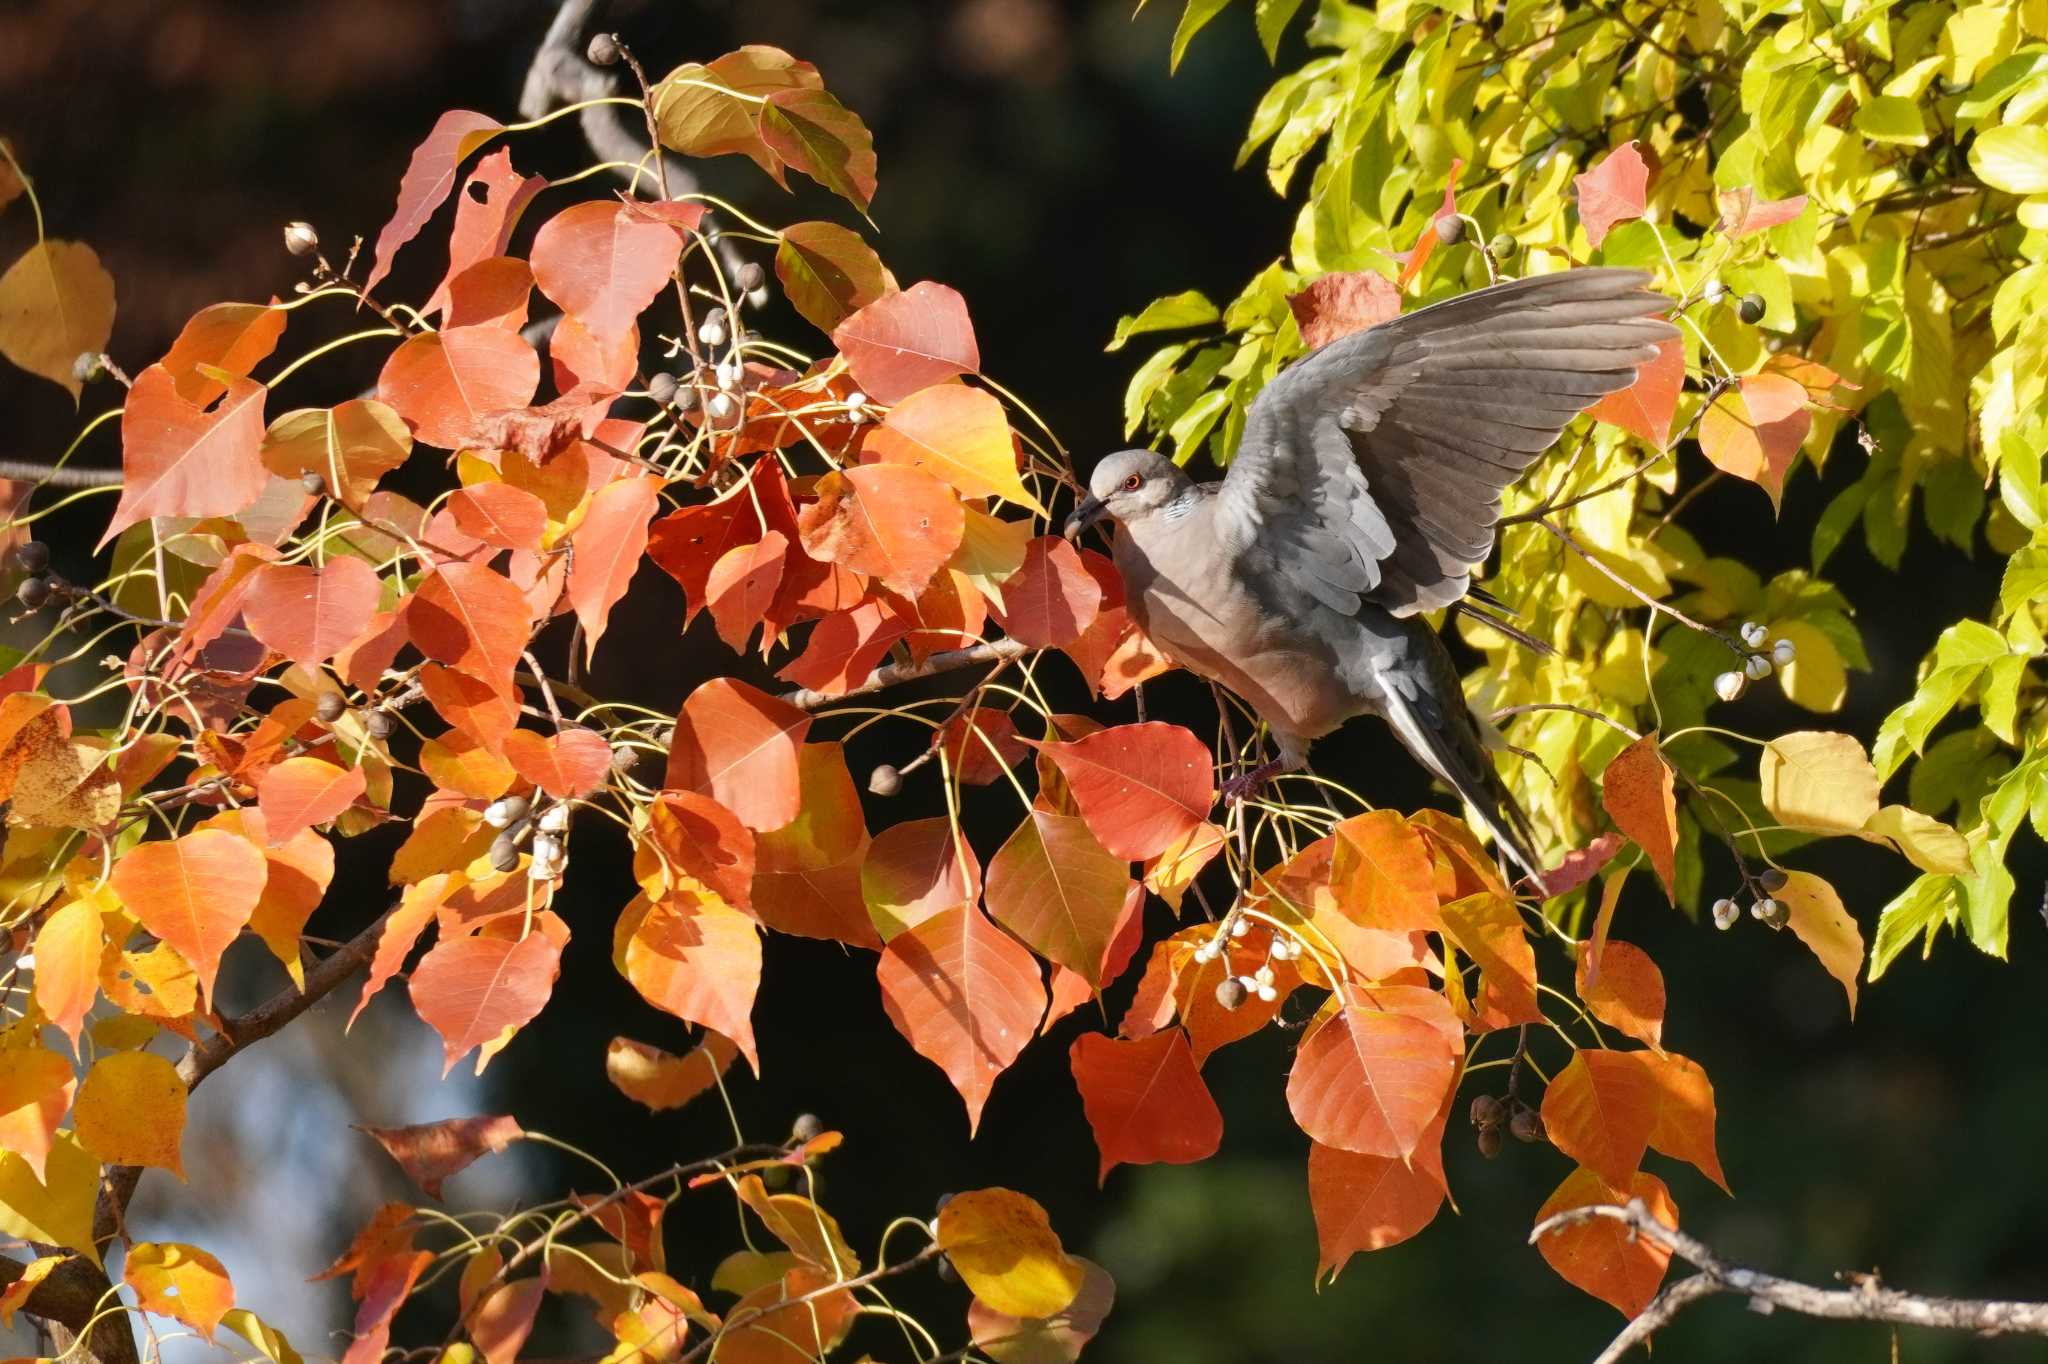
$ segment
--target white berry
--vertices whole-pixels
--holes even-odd
[[[715,420],[723,420],[731,415],[736,409],[736,404],[728,393],[721,391],[713,394],[706,404],[707,413]]]
[[[560,834],[568,829],[570,821],[570,807],[564,803],[557,803],[547,808],[538,818],[536,822],[538,828],[548,834]]]
[[[1744,643],[1753,648],[1760,647],[1768,636],[1767,628],[1759,622],[1751,621],[1742,624],[1739,633]]]
[[[1768,656],[1761,654],[1749,656],[1744,665],[1744,670],[1749,680],[1760,681],[1769,677],[1773,671],[1773,664]]]
[[[1713,919],[1717,929],[1726,930],[1739,918],[1740,909],[1736,902],[1728,898],[1723,898],[1716,901],[1712,908]]]
[[[1771,657],[1774,664],[1781,668],[1790,666],[1796,659],[1796,648],[1792,640],[1782,638],[1774,642],[1771,652]]]
[[[1734,702],[1742,696],[1746,688],[1747,680],[1741,671],[1729,671],[1720,674],[1715,678],[1714,689],[1718,697],[1724,702]]]
[[[1277,989],[1271,985],[1265,985],[1259,987],[1255,992],[1261,1002],[1271,1003],[1277,1000]]]

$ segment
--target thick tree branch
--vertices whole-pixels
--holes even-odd
[[[1598,1357],[1595,1364],[1616,1364],[1635,1346],[1644,1344],[1684,1308],[1704,1298],[1721,1294],[1742,1294],[1760,1312],[1781,1309],[1816,1318],[1892,1323],[1989,1335],[2010,1334],[2048,1335],[2048,1304],[1925,1296],[1882,1286],[1875,1276],[1857,1276],[1849,1289],[1824,1289],[1729,1263],[1699,1240],[1657,1221],[1639,1198],[1624,1205],[1601,1204],[1569,1209],[1540,1222],[1531,1233],[1532,1244],[1553,1231],[1602,1218],[1619,1221],[1635,1236],[1646,1236],[1701,1271],[1666,1288]]]

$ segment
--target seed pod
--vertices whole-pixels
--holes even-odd
[[[748,290],[745,295],[745,300],[748,306],[756,308],[764,307],[770,300],[770,293],[764,285]]]
[[[1773,671],[1773,665],[1769,657],[1763,654],[1753,654],[1746,659],[1743,670],[1749,680],[1760,681],[1770,677]]]
[[[509,830],[499,834],[490,845],[489,854],[491,865],[500,872],[510,872],[517,869],[520,857],[518,843]]]
[[[338,692],[330,691],[321,693],[317,700],[315,714],[320,722],[331,725],[339,721],[346,712],[347,704],[343,695]]]
[[[1489,252],[1498,260],[1509,260],[1518,249],[1519,244],[1516,238],[1506,233],[1500,233],[1493,237],[1488,245]]]
[[[527,797],[516,795],[507,795],[492,802],[484,812],[485,822],[495,829],[508,829],[526,816],[530,808],[530,803]]]
[[[1774,664],[1781,669],[1793,664],[1796,658],[1796,646],[1791,639],[1779,639],[1773,644],[1770,656]]]
[[[570,825],[571,808],[567,803],[557,802],[542,812],[536,822],[539,829],[551,835],[558,835],[566,831]]]
[[[1737,313],[1740,320],[1748,325],[1760,322],[1766,311],[1766,302],[1760,294],[1752,293],[1742,296],[1738,303]]]
[[[891,764],[879,764],[872,770],[867,789],[873,794],[884,797],[892,797],[900,791],[902,783],[900,770]]]
[[[790,1135],[793,1142],[799,1143],[811,1141],[823,1133],[825,1129],[822,1121],[817,1115],[810,1113],[801,1113],[793,1122]]]
[[[1708,280],[1702,288],[1702,298],[1709,304],[1718,303],[1726,294],[1726,285],[1720,278],[1716,277]]]
[[[1438,239],[1443,245],[1456,245],[1462,240],[1465,228],[1464,220],[1455,214],[1438,218],[1435,225]]]
[[[1744,693],[1747,685],[1747,679],[1741,671],[1729,671],[1720,674],[1714,679],[1714,689],[1718,697],[1725,702],[1737,701]]]
[[[1544,1130],[1540,1116],[1535,1109],[1525,1106],[1518,1106],[1509,1119],[1508,1130],[1517,1140],[1527,1143],[1531,1143],[1544,1139]]]
[[[616,35],[601,32],[592,36],[586,48],[586,58],[592,65],[600,67],[611,67],[621,60],[621,48]]]
[[[1244,1004],[1251,992],[1241,979],[1229,977],[1219,983],[1215,990],[1215,998],[1218,1005],[1226,1010],[1234,1011]]]
[[[16,594],[18,602],[27,609],[31,611],[40,609],[49,599],[51,592],[48,580],[41,577],[27,577],[20,583]]]
[[[1789,907],[1782,901],[1769,896],[1756,902],[1752,907],[1752,916],[1774,929],[1782,929],[1789,921]]]
[[[316,497],[324,496],[327,491],[326,479],[319,471],[307,470],[300,475],[300,483],[303,491],[308,495]]]
[[[1506,1107],[1495,1095],[1481,1093],[1473,1098],[1470,1109],[1470,1118],[1473,1125],[1480,1128],[1498,1127],[1506,1118]]]
[[[740,290],[750,293],[765,286],[765,272],[760,264],[750,261],[741,265],[735,275],[735,283]]]
[[[678,379],[673,373],[661,372],[651,376],[648,385],[649,396],[655,401],[667,406],[674,400],[678,387]]]
[[[1761,622],[1747,621],[1741,625],[1738,633],[1744,644],[1752,648],[1760,648],[1768,637],[1768,630]]]
[[[1717,929],[1726,930],[1732,926],[1739,917],[1740,908],[1734,900],[1724,897],[1716,901],[1712,908],[1713,920]]]
[[[1481,1128],[1476,1137],[1477,1148],[1482,1157],[1489,1160],[1497,1158],[1501,1152],[1504,1142],[1501,1130],[1497,1125]]]
[[[1249,934],[1251,927],[1251,921],[1241,915],[1231,923],[1230,936],[1235,939],[1242,939]]]
[[[696,409],[702,400],[702,391],[694,382],[686,387],[680,386],[674,396],[674,405],[679,412],[687,413]]]
[[[365,730],[371,737],[380,739],[389,737],[396,729],[396,719],[390,712],[379,709],[368,712],[364,719]]]
[[[712,394],[706,405],[706,411],[712,419],[721,421],[732,415],[736,408],[734,401],[728,393],[720,391]]]
[[[15,565],[27,574],[40,575],[47,569],[50,562],[50,552],[48,546],[42,542],[30,540],[15,546],[11,552]]]
[[[75,380],[82,384],[92,382],[104,372],[105,355],[100,351],[84,351],[74,358],[72,373]]]
[[[319,248],[319,240],[317,232],[309,222],[295,221],[286,225],[283,230],[284,245],[288,253],[296,257],[302,257],[313,253]]]
[[[1788,874],[1778,867],[1767,867],[1757,875],[1757,883],[1767,894],[1775,895],[1783,889],[1789,880]]]

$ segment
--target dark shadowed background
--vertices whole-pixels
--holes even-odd
[[[1551,1149],[1515,1146],[1488,1164],[1456,1122],[1447,1163],[1458,1204],[1412,1243],[1359,1260],[1318,1295],[1301,1137],[1281,1095],[1292,1037],[1279,1027],[1219,1054],[1206,1072],[1227,1118],[1223,1153],[1200,1167],[1117,1169],[1101,1191],[1065,1051],[1094,1010],[1056,1026],[998,1085],[973,1144],[952,1091],[887,1025],[867,955],[781,937],[770,943],[757,1018],[766,1077],[734,1085],[748,1134],[775,1138],[806,1109],[849,1137],[823,1173],[823,1197],[864,1251],[892,1215],[927,1215],[941,1191],[1003,1183],[1044,1201],[1068,1244],[1117,1277],[1118,1305],[1090,1358],[1123,1361],[1588,1359],[1620,1324],[1612,1310],[1564,1285],[1523,1242],[1534,1211],[1570,1167]],[[876,243],[900,280],[944,280],[969,299],[988,372],[1032,405],[1087,464],[1122,441],[1121,394],[1135,358],[1101,352],[1117,316],[1182,287],[1226,297],[1285,248],[1292,212],[1233,157],[1254,102],[1271,77],[1241,4],[1205,33],[1172,78],[1165,57],[1178,4],[1158,0],[1134,20],[1126,3],[653,0],[616,5],[613,22],[654,71],[762,41],[806,57],[875,131],[880,161]],[[313,220],[332,252],[383,223],[411,148],[444,108],[509,117],[551,5],[539,0],[0,0],[0,127],[36,178],[51,233],[93,244],[118,282],[114,357],[131,372],[152,361],[199,306],[287,292],[300,273],[278,236],[286,220]],[[2036,1169],[2048,1099],[2043,1063],[2041,856],[2020,851],[2010,965],[1945,940],[1928,964],[1908,955],[1847,1020],[1843,994],[1791,935],[1701,927],[1637,885],[1616,930],[1654,954],[1671,990],[1665,1038],[1714,1077],[1731,1201],[1689,1169],[1661,1162],[1689,1228],[1729,1255],[1816,1281],[1855,1267],[1925,1291],[2048,1297],[2048,1183]],[[348,1306],[340,1285],[299,1282],[337,1253],[372,1206],[405,1190],[349,1123],[389,1124],[503,1109],[633,1175],[728,1143],[716,1101],[651,1118],[607,1085],[602,1052],[618,1032],[679,1048],[685,1029],[642,1003],[609,965],[610,925],[631,891],[624,856],[586,834],[562,909],[576,934],[553,1003],[477,1081],[437,1079],[438,1044],[393,991],[344,1042],[354,987],[202,1089],[187,1142],[190,1188],[152,1172],[129,1223],[138,1236],[188,1235],[224,1256],[246,1302],[286,1327],[307,1355],[337,1355]],[[1861,610],[1875,671],[1854,678],[1840,726],[1870,735],[1945,620],[1983,609],[2000,565],[1982,546],[1968,563],[1917,532],[1900,575],[1886,574],[1853,542],[1830,566]],[[592,690],[666,709],[729,659],[707,628],[680,635],[680,595],[648,572],[601,649]],[[1753,1316],[1728,1299],[1698,1309],[1659,1339],[1659,1359],[1880,1360],[1891,1356],[1883,1329]],[[1687,517],[1712,552],[1739,554],[1765,575],[1799,564],[1827,491],[1808,469],[1792,479],[1779,524],[1753,487],[1715,489]],[[63,448],[78,420],[60,389],[0,370],[0,457],[47,458]],[[450,1182],[454,1205],[507,1207],[601,1178],[523,1147]],[[1387,805],[1435,799],[1385,736],[1363,723],[1319,749],[1316,762]],[[1835,882],[1865,929],[1908,877],[1902,863],[1861,846],[1798,855]],[[671,1264],[696,1283],[737,1240],[729,1199],[708,1190],[669,1217]],[[706,165],[706,185],[772,223],[845,213],[820,194],[785,196],[742,160]],[[373,380],[382,349],[346,351],[294,381],[293,406],[341,399]],[[958,1345],[965,1291],[929,1276],[892,1281],[895,1300]],[[2042,1345],[1909,1334],[1899,1356],[1914,1361],[2048,1358]],[[335,889],[308,931],[345,937],[383,907],[381,875]],[[570,124],[512,145],[520,170],[561,176],[588,160]],[[57,523],[58,570],[80,574],[108,504],[94,499]],[[440,277],[439,225],[402,255],[386,296],[419,296]],[[1180,676],[1153,687],[1153,713],[1209,727],[1207,693]],[[545,1318],[533,1355],[589,1355],[578,1302]],[[1013,819],[1001,791],[971,796],[967,816],[985,858]],[[913,780],[893,803],[870,802],[870,826],[940,811],[933,783]],[[914,737],[879,726],[853,747],[853,770],[912,756]],[[1730,714],[1753,733],[1811,725],[1759,692]],[[249,953],[227,987],[251,999],[278,987],[275,967]],[[396,1339],[426,1345],[446,1327],[436,1303],[407,1309]],[[900,1356],[902,1339],[886,1323],[864,1326],[847,1352]],[[33,231],[22,206],[0,219],[0,259],[17,255]],[[824,342],[778,306],[766,329],[814,349]],[[112,427],[77,458],[114,463]],[[287,333],[287,352],[337,319]],[[114,400],[88,388],[87,415]]]

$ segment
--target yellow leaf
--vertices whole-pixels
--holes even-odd
[[[74,369],[79,354],[103,351],[110,336],[115,309],[115,284],[90,246],[70,241],[44,240],[26,250],[0,278],[0,354],[23,369],[61,385],[77,400],[83,384]]]
[[[14,1314],[26,1301],[36,1288],[54,1269],[68,1260],[69,1255],[43,1255],[23,1267],[20,1276],[0,1292],[0,1327],[12,1327]]]
[[[780,1282],[784,1275],[802,1263],[797,1256],[788,1252],[735,1251],[724,1258],[716,1268],[712,1280],[712,1289],[737,1296],[744,1296]]]
[[[1893,804],[1882,807],[1866,822],[1861,833],[1866,840],[1891,845],[1922,871],[1967,876],[1973,869],[1968,841],[1951,826],[1904,805]]]
[[[1840,709],[1846,697],[1847,676],[1845,666],[1833,642],[1819,629],[1805,622],[1791,621],[1772,626],[1771,637],[1790,640],[1796,649],[1794,661],[1778,672],[1778,680],[1786,697],[1804,708],[1819,713],[1833,713]]]
[[[1860,742],[1850,735],[1836,732],[1800,731],[1781,736],[1766,745],[1760,763],[1761,794],[1766,807],[1787,827],[1824,833],[1858,832],[1879,810],[1879,778]]]
[[[139,1051],[110,1053],[95,1063],[78,1090],[73,1110],[78,1137],[106,1163],[166,1168],[182,1180],[181,1142],[186,1116],[187,1088],[170,1061],[153,1053]]]
[[[246,1309],[237,1308],[227,1311],[221,1318],[221,1323],[245,1339],[273,1364],[303,1364],[301,1357],[283,1334],[265,1322],[253,1312]]]
[[[1013,1317],[1044,1318],[1062,1311],[1074,1300],[1084,1279],[1084,1269],[1065,1253],[1044,1209],[1031,1198],[1006,1189],[992,1188],[960,1193],[946,1203],[939,1215],[937,1241],[978,1301],[995,1311]]]
[[[1860,930],[1829,883],[1809,873],[1789,872],[1786,884],[1775,895],[1790,908],[1790,928],[1842,985],[1847,995],[1852,1020],[1857,1000],[1857,980],[1864,958],[1864,944]]]
[[[1027,544],[1033,538],[1030,522],[1000,520],[969,504],[963,504],[965,514],[962,538],[946,566],[970,580],[977,590],[1000,610],[1004,605],[1000,585],[1016,573],[1023,563]]]
[[[1016,446],[999,401],[984,391],[959,384],[936,384],[907,396],[892,408],[880,426],[870,433],[863,447],[863,455],[923,468],[967,497],[998,496],[1041,516],[1045,510],[1025,487],[1018,472]]]
[[[123,1281],[136,1293],[139,1306],[145,1311],[169,1316],[190,1326],[208,1341],[222,1317],[234,1305],[234,1291],[225,1267],[210,1253],[188,1244],[143,1242],[131,1246],[124,1264]]]
[[[101,1260],[91,1238],[92,1222],[98,1187],[100,1166],[71,1133],[61,1133],[53,1143],[47,1155],[43,1180],[38,1180],[26,1160],[12,1152],[0,1153],[0,1233],[19,1239],[65,1246],[98,1264]]]

